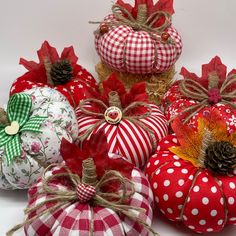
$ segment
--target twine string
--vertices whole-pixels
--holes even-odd
[[[48,57],[45,57],[44,60],[44,66],[46,71],[47,81],[49,85],[54,86],[54,83],[51,76],[51,70],[52,64]]]

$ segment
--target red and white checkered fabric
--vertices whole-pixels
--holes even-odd
[[[93,229],[93,236],[123,236],[127,235],[134,236],[136,235],[147,236],[148,234],[147,230],[141,225],[129,219],[128,217],[120,216],[111,209],[97,206],[91,206],[88,204],[76,202],[72,202],[62,207],[54,212],[47,215],[44,215],[35,220],[30,224],[25,226],[24,229],[26,236],[70,236],[75,235],[84,236],[88,236],[90,229]],[[132,172],[132,181],[135,187],[135,194],[130,199],[129,204],[136,207],[144,208],[147,212],[143,213],[137,212],[137,216],[149,225],[151,226],[153,214],[152,208],[153,204],[153,195],[148,180],[140,170],[134,168]],[[28,194],[29,200],[28,207],[32,207],[50,197],[50,195],[40,196],[36,194],[42,191],[42,182],[40,178],[29,190]],[[59,190],[69,190],[69,188],[61,178],[60,181],[51,183],[53,187]],[[42,206],[40,210],[31,215],[31,217],[48,208],[56,204],[54,203],[49,203]],[[52,170],[47,173],[48,176],[52,175]]]
[[[105,122],[94,130],[92,133],[96,133],[101,129],[103,129],[107,137],[108,147],[109,152],[121,155],[128,161],[138,167],[144,166],[153,152],[154,146],[153,139],[149,132],[141,127],[137,124],[135,124],[130,121],[123,118],[119,124],[110,124]],[[165,117],[157,106],[153,104],[150,104],[152,109],[151,115],[146,118],[138,120],[147,126],[150,129],[154,131],[155,138],[157,142],[167,135],[168,130],[167,127],[167,122]],[[76,111],[76,113],[79,129],[79,136],[81,135],[88,129],[99,121],[100,119],[96,117],[92,116],[84,115],[79,107]]]
[[[170,36],[174,43],[165,43],[156,40],[151,37],[150,34],[144,31],[135,31],[129,26],[122,25],[117,27],[113,27],[108,32],[103,35],[95,35],[95,41],[96,49],[102,61],[111,67],[119,71],[124,72],[144,74],[155,73],[159,73],[167,70],[171,68],[179,57],[182,51],[182,43],[181,38],[177,31],[172,27],[167,28],[165,32],[169,33]],[[108,22],[115,21],[115,18],[112,14],[107,16],[104,20],[104,22]],[[158,38],[161,37],[157,34],[152,34]]]
[[[95,187],[88,185],[83,184],[79,184],[77,187],[77,195],[80,202],[86,202],[90,200],[95,194],[96,190],[95,191]]]

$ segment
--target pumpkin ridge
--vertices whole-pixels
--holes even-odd
[[[222,186],[219,181],[219,179],[215,176],[212,177],[215,179],[215,180],[219,188],[222,195],[223,201],[224,211],[225,215],[224,224],[222,226],[223,229],[226,224],[227,224],[228,220],[228,213],[227,204],[227,200],[226,200],[227,198],[223,190]]]
[[[185,199],[184,198],[184,203],[179,216],[182,222],[183,222],[183,218],[185,209],[187,204],[188,199],[194,186],[196,181],[202,170],[202,168],[201,168],[197,169],[197,170],[194,175],[191,186],[190,187],[187,195]]]

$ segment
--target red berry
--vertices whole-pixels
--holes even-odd
[[[166,42],[169,38],[170,36],[170,34],[166,32],[165,32],[161,34],[161,37],[162,41]]]
[[[109,26],[106,24],[102,24],[100,27],[100,34],[102,35],[108,32],[109,30]]]

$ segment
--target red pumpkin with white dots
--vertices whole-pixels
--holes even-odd
[[[236,131],[230,134],[227,130],[227,125],[217,111],[207,116],[198,118],[198,132],[189,127],[181,123],[180,119],[176,119],[171,126],[175,133],[166,137],[160,142],[156,152],[150,159],[145,170],[151,184],[154,194],[156,203],[158,207],[165,216],[172,221],[180,221],[190,229],[198,233],[213,232],[219,232],[228,224],[236,224]]]
[[[108,15],[101,24],[95,34],[95,43],[97,52],[100,57],[102,62],[108,66],[120,72],[126,72],[134,74],[153,74],[168,71],[175,63],[182,51],[182,43],[181,38],[177,30],[172,27],[171,17],[174,12],[172,0],[160,0],[156,3],[151,0],[135,0],[135,5],[133,6],[120,0],[119,0],[112,6],[112,14]]]
[[[60,57],[55,47],[52,47],[46,40],[42,45],[40,50],[37,52],[39,60],[39,64],[33,61],[28,61],[22,58],[20,60],[20,64],[24,66],[28,71],[23,75],[16,79],[11,88],[10,92],[10,96],[16,93],[18,93],[34,87],[51,87],[62,93],[66,97],[70,103],[74,108],[78,106],[79,102],[86,97],[86,92],[88,87],[92,88],[95,90],[97,90],[96,82],[92,75],[85,69],[81,65],[77,64],[78,57],[75,54],[73,47],[68,47],[63,49]]]
[[[184,79],[177,81],[167,92],[164,96],[162,102],[162,106],[165,111],[165,114],[168,120],[172,120],[177,117],[178,117],[186,124],[196,129],[197,127],[197,121],[198,117],[206,113],[210,113],[216,110],[219,111],[227,124],[228,130],[232,131],[236,129],[236,70],[234,69],[227,74],[227,67],[222,63],[220,58],[216,55],[209,63],[202,66],[202,76],[200,77],[184,68],[183,67],[180,74],[184,77]]]

